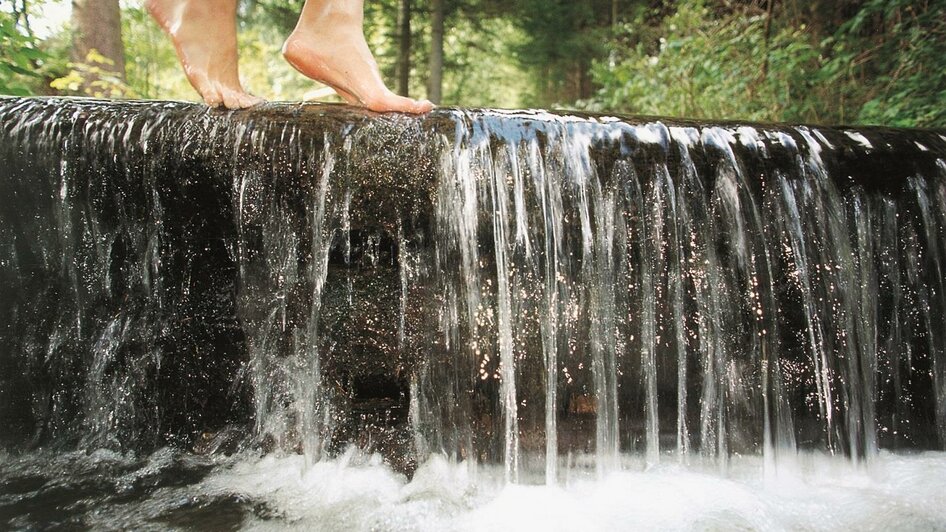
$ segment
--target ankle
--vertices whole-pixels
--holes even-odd
[[[282,48],[282,55],[287,58],[306,50],[306,53],[318,52],[327,45],[338,44],[338,39],[331,36],[361,34],[363,17],[360,13],[356,15],[342,11],[337,12],[333,11],[320,13],[306,17],[300,17],[296,26],[287,38]]]
[[[309,34],[323,32],[330,30],[334,32],[353,30],[362,31],[364,17],[362,11],[352,9],[348,2],[332,2],[320,9],[315,9],[303,13],[299,18],[295,31],[301,31]]]

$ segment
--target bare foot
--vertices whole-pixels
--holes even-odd
[[[236,13],[236,0],[147,0],[146,5],[149,12],[162,28],[172,39],[188,80],[209,106],[223,105],[228,108],[241,108],[253,106],[265,100],[251,95],[243,89],[239,79],[235,17]]]
[[[434,107],[429,101],[420,101],[396,95],[385,86],[376,63],[368,47],[363,32],[363,2],[356,0],[307,0],[296,27],[284,45],[283,55],[292,66],[306,76],[329,85],[350,104],[363,106],[374,111],[399,111],[413,113],[426,113]]]

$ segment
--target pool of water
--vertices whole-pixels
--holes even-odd
[[[560,483],[547,487],[539,477],[525,477],[520,485],[505,484],[502,468],[449,461],[437,455],[424,462],[410,479],[389,469],[379,457],[352,450],[334,459],[309,464],[303,455],[204,457],[164,449],[142,458],[101,451],[90,453],[5,455],[0,464],[0,528],[29,529],[55,527],[67,529],[344,530],[776,530],[946,530],[946,453],[893,454],[884,452],[867,463],[855,465],[844,459],[818,454],[801,454],[767,469],[760,457],[733,457],[726,466],[694,460],[687,464],[670,455],[661,457],[661,464],[648,466],[639,458],[626,456],[620,470],[600,475],[583,456],[564,459]]]

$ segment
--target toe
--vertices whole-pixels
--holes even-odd
[[[233,109],[245,109],[262,103],[266,100],[239,90],[234,90],[230,92],[229,100],[231,101],[227,105],[228,108]]]
[[[239,109],[251,107],[263,102],[263,99],[251,95],[242,90],[242,88],[235,88],[231,86],[222,85],[219,92],[222,96],[224,106],[230,109]]]
[[[225,105],[222,99],[217,95],[213,95],[204,98],[204,101],[209,107],[214,108],[222,106],[220,105]]]
[[[238,108],[247,108],[255,106],[260,104],[264,102],[264,99],[247,93],[240,90],[236,95],[236,99],[238,103]]]
[[[204,101],[208,106],[212,107],[216,107],[225,104],[224,100],[222,96],[219,91],[215,88],[207,88],[209,89],[199,91]]]
[[[397,95],[389,92],[378,97],[367,99],[364,103],[367,108],[374,111],[382,112],[393,111],[417,114],[425,113],[431,111],[433,107],[432,103],[426,100],[420,101]]]
[[[260,105],[266,102],[264,98],[246,93],[244,93],[244,103],[245,103],[244,107],[251,107],[255,106]]]
[[[425,113],[429,112],[433,110],[435,106],[432,102],[426,99],[421,100],[415,100],[415,113]]]
[[[419,114],[426,113],[432,110],[433,104],[426,100],[420,101],[405,97],[397,96],[396,102],[397,108],[394,110],[415,114]]]
[[[204,72],[186,68],[189,80],[206,104],[211,107],[219,106],[223,101],[219,86],[208,78]]]
[[[224,106],[229,109],[238,109],[242,107],[240,97],[240,93],[229,88],[225,87],[221,87],[220,92]]]

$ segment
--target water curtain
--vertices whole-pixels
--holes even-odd
[[[382,453],[395,467],[408,471],[430,454],[503,465],[507,482],[529,473],[555,484],[562,468],[589,460],[602,473],[619,468],[625,454],[643,455],[647,462],[712,460],[724,467],[734,453],[763,455],[767,468],[805,448],[869,461],[882,448],[942,449],[946,443],[946,278],[946,133],[939,131],[704,123],[524,112],[441,109],[425,116],[373,115],[341,106],[272,104],[232,113],[189,104],[51,99],[2,99],[0,105],[0,406],[5,446],[145,450],[168,444],[208,453],[243,449],[304,454],[311,463],[352,444]]]

